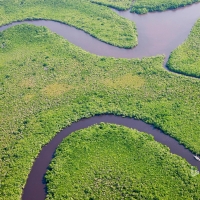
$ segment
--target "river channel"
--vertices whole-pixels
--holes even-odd
[[[75,28],[62,23],[46,20],[40,20],[17,22],[4,26],[0,27],[0,32],[10,27],[23,23],[33,24],[39,26],[46,26],[52,31],[62,36],[70,42],[93,54],[118,58],[139,58],[153,56],[160,54],[166,54],[165,64],[171,52],[187,38],[193,25],[200,16],[200,2],[186,7],[171,11],[150,13],[143,15],[139,15],[131,13],[128,11],[114,11],[121,16],[131,20],[135,22],[137,27],[139,44],[135,48],[131,49],[124,49],[112,46],[100,41],[81,30]],[[78,121],[67,127],[59,133],[45,146],[42,149],[35,161],[32,168],[22,195],[22,200],[44,200],[46,193],[44,176],[51,160],[57,147],[62,141],[63,139],[71,133],[77,130],[82,129],[100,122],[113,123],[126,126],[153,135],[156,141],[168,146],[171,152],[184,158],[192,165],[197,166],[200,171],[200,162],[194,159],[193,154],[182,145],[180,145],[177,141],[151,125],[147,124],[142,121],[113,115],[100,115]]]

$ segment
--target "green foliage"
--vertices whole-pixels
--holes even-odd
[[[32,25],[20,25],[8,29],[0,34],[0,125],[0,131],[1,135],[0,146],[0,178],[1,182],[0,195],[0,200],[13,200],[20,199],[22,191],[34,160],[43,146],[51,140],[53,136],[63,128],[84,117],[89,117],[96,114],[109,113],[137,118],[149,123],[153,124],[177,139],[187,147],[197,153],[200,153],[200,139],[199,135],[200,131],[200,111],[199,96],[200,80],[182,76],[166,71],[162,66],[163,60],[163,56],[140,59],[118,59],[95,56],[80,49],[59,36],[42,27],[36,27]]]
[[[191,167],[186,161],[179,157],[170,153],[168,148],[154,141],[153,137],[147,134],[121,126],[101,123],[100,125],[95,125],[86,129],[77,131],[68,136],[59,146],[56,151],[55,157],[50,164],[50,168],[46,176],[48,192],[47,200],[74,199],[146,199],[159,199],[166,200],[171,199],[175,200],[186,199],[200,199],[200,176],[191,177]]]
[[[175,9],[179,7],[183,7],[187,5],[189,5],[193,3],[200,2],[200,0],[135,0],[132,9],[131,7],[131,12],[134,12],[140,14],[144,14],[148,12],[161,11],[163,11],[169,9]]]
[[[24,1],[12,0],[8,1],[4,0],[0,2],[0,26],[3,25],[8,24],[14,21],[22,21],[26,19],[30,20],[35,19],[44,19],[58,21],[83,30],[93,36],[104,42],[111,44],[115,46],[126,48],[131,48],[137,45],[137,33],[135,24],[133,22],[121,17],[107,7],[97,5],[86,1],[78,0],[41,0],[22,0]]]
[[[194,26],[189,36],[185,42],[172,52],[168,61],[167,65],[170,70],[187,75],[200,78],[200,19],[199,19]]]
[[[114,8],[118,10],[126,10],[130,8],[132,3],[132,0],[89,0],[93,3],[96,3],[100,5],[103,5],[108,6]]]

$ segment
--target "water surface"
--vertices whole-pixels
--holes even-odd
[[[194,159],[193,154],[187,149],[182,145],[181,145],[174,139],[155,128],[151,125],[147,124],[140,120],[136,120],[132,118],[116,116],[112,115],[99,115],[101,116],[96,116],[86,119],[82,119],[78,122],[74,122],[71,126],[67,127],[59,133],[45,146],[42,149],[35,161],[32,168],[30,173],[25,187],[23,193],[22,200],[44,200],[46,195],[45,191],[46,191],[45,185],[44,176],[51,161],[54,153],[57,147],[62,141],[64,138],[74,131],[82,129],[101,122],[118,124],[119,125],[123,125],[130,128],[136,129],[142,132],[145,132],[149,134],[153,135],[155,140],[169,147],[171,152],[180,156],[185,159],[192,165],[197,166],[200,171],[200,162]]]
[[[200,17],[200,2],[186,7],[171,11],[159,12],[150,13],[143,15],[134,14],[127,11],[114,11],[121,16],[133,21],[136,23],[138,34],[138,39],[139,43],[135,48],[131,49],[126,49],[115,47],[111,45],[104,43],[93,37],[83,31],[59,22],[44,20],[27,21],[21,22],[17,22],[1,27],[0,28],[0,32],[10,27],[18,24],[25,23],[33,24],[39,26],[45,26],[54,32],[63,37],[72,43],[91,53],[102,56],[112,57],[119,58],[140,58],[144,57],[155,56],[159,54],[165,54],[167,60],[172,50],[173,51],[179,45],[187,38],[189,34],[191,29],[195,23]]]
[[[62,36],[70,42],[91,53],[102,56],[109,56],[117,58],[139,58],[153,56],[160,54],[165,54],[167,60],[171,52],[187,38],[193,25],[200,16],[200,2],[177,10],[170,11],[150,13],[143,15],[132,14],[128,11],[114,11],[118,14],[135,22],[137,26],[139,45],[132,49],[124,49],[112,46],[96,39],[83,31],[55,21],[39,20],[31,21],[17,22],[1,27],[0,28],[0,32],[12,26],[23,23],[33,24],[39,26],[46,26],[52,31]],[[47,145],[43,147],[40,153],[34,163],[30,173],[25,187],[23,193],[22,200],[44,200],[46,195],[45,190],[44,174],[45,174],[54,153],[57,147],[64,137],[77,130],[82,129],[100,122],[113,123],[126,126],[132,128],[148,133],[154,136],[155,140],[169,147],[171,152],[184,158],[192,165],[197,166],[200,171],[200,163],[193,158],[193,154],[182,146],[176,140],[156,129],[152,126],[141,121],[128,118],[123,118],[118,116],[108,115],[103,115],[101,116],[97,116],[87,119],[83,119],[66,128],[56,135]]]

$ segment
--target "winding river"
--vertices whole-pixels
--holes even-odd
[[[112,115],[101,115],[85,119],[81,119],[80,121],[72,123],[72,125],[66,128],[60,132],[45,146],[42,149],[35,161],[32,168],[30,173],[25,187],[23,193],[22,200],[44,200],[46,193],[45,194],[46,189],[44,177],[55,151],[57,147],[62,141],[64,138],[74,131],[82,129],[101,122],[118,124],[119,125],[123,125],[127,127],[136,129],[142,132],[145,132],[149,134],[153,135],[155,140],[169,147],[171,152],[180,156],[186,159],[192,166],[197,166],[200,171],[200,162],[194,159],[193,154],[187,149],[182,145],[179,144],[176,140],[169,136],[165,134],[161,131],[155,128],[151,125],[147,124],[140,120],[136,120],[132,118],[116,116]]]
[[[62,36],[72,43],[91,53],[103,56],[110,56],[118,58],[139,58],[153,56],[160,54],[166,54],[165,64],[167,60],[172,50],[173,50],[185,40],[188,36],[192,27],[200,16],[200,2],[186,7],[171,11],[167,11],[160,13],[158,12],[141,15],[133,14],[128,11],[114,11],[124,17],[136,22],[139,42],[138,46],[132,49],[124,49],[112,46],[102,42],[94,38],[83,31],[58,22],[52,21],[41,20],[17,22],[4,26],[0,27],[0,32],[12,26],[23,23],[33,24],[39,26],[43,25],[47,27],[52,31]],[[44,200],[45,198],[46,192],[44,176],[56,149],[63,139],[71,133],[77,130],[82,129],[100,122],[113,123],[126,126],[144,132],[148,133],[154,136],[155,140],[169,147],[171,152],[184,158],[192,165],[197,166],[200,171],[200,163],[194,159],[192,153],[182,145],[181,145],[174,139],[152,126],[141,121],[126,117],[127,118],[111,115],[100,115],[78,121],[67,127],[59,133],[45,146],[42,149],[34,163],[25,186],[22,197],[23,200]]]
[[[190,32],[192,27],[200,16],[200,2],[186,7],[171,11],[171,10],[159,13],[159,12],[144,14],[146,15],[139,15],[131,13],[128,11],[114,11],[121,16],[129,19],[135,22],[137,27],[138,37],[138,44],[135,48],[131,49],[126,49],[120,48],[104,43],[93,37],[83,31],[59,22],[44,20],[37,20],[31,21],[17,22],[4,26],[0,27],[0,32],[10,27],[18,24],[25,23],[33,24],[39,26],[46,26],[52,31],[63,37],[72,43],[91,53],[102,56],[112,57],[119,58],[140,58],[144,57],[155,56],[159,54],[165,54],[167,60],[171,52],[187,38]]]

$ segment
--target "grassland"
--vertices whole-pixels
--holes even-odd
[[[172,52],[168,61],[167,65],[170,70],[180,73],[190,76],[192,76],[200,78],[200,19],[199,19],[194,26],[189,36],[185,42]]]
[[[114,199],[118,200],[127,199],[158,199],[167,200],[171,199],[175,200],[186,199],[200,199],[200,176],[193,177],[191,174],[191,166],[184,160],[178,156],[171,154],[168,148],[154,141],[153,137],[147,134],[121,126],[101,123],[100,125],[95,125],[86,129],[74,132],[61,143],[56,151],[55,157],[50,164],[50,168],[46,176],[48,192],[47,200],[74,199]]]
[[[137,33],[135,24],[133,22],[121,17],[106,7],[91,3],[87,1],[79,0],[47,0],[49,1],[31,0],[16,1],[12,0],[9,1],[5,0],[0,0],[0,26],[3,25],[8,24],[14,21],[22,21],[26,19],[30,20],[35,19],[45,19],[58,21],[83,30],[93,36],[104,42],[111,44],[115,46],[126,48],[131,48],[137,45]]]
[[[20,25],[8,29],[0,34],[0,111],[1,109],[0,121],[1,125],[0,130],[1,135],[0,146],[0,178],[1,182],[0,195],[0,199],[7,200],[13,200],[20,199],[22,190],[33,162],[43,145],[50,141],[54,135],[64,127],[84,117],[89,117],[96,114],[109,113],[137,118],[149,123],[153,124],[177,139],[188,148],[197,153],[200,153],[200,139],[199,135],[200,111],[199,97],[200,80],[182,76],[166,71],[162,66],[163,60],[163,56],[140,59],[118,59],[95,56],[84,51],[43,27],[36,27],[32,25]]]
[[[189,5],[193,3],[200,2],[200,0],[135,0],[133,5],[131,9],[131,12],[134,12],[140,14],[144,14],[148,12],[161,11],[167,10],[170,9],[175,9],[179,7],[183,7],[187,5]]]
[[[93,3],[96,3],[100,5],[103,5],[108,6],[114,8],[118,10],[126,10],[130,8],[132,4],[132,0],[89,0]]]

